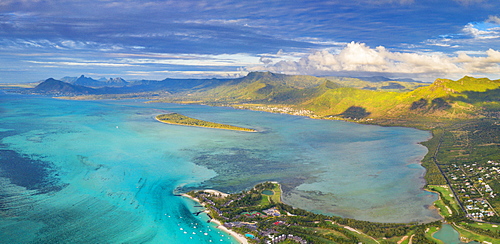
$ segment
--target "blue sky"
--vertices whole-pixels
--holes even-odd
[[[500,79],[500,2],[496,0],[363,0],[299,1],[181,0],[156,1],[146,0],[88,0],[84,1],[66,0],[1,0],[0,5],[0,82],[32,82],[51,77],[78,76],[82,74],[96,78],[105,77],[122,77],[129,80],[136,79],[239,77],[251,71],[268,71],[292,74],[347,76],[384,75],[393,78],[413,78],[429,81],[439,78],[459,78],[465,75]]]

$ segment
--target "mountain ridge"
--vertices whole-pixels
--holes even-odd
[[[394,91],[363,89],[338,83],[324,77],[277,74],[269,72],[251,72],[247,76],[234,79],[165,79],[160,81],[150,80],[135,81],[126,86],[118,87],[112,87],[90,88],[74,84],[57,82],[53,79],[46,80],[33,89],[33,93],[41,93],[63,95],[92,95],[104,97],[111,94],[124,97],[128,94],[134,94],[134,97],[147,97],[156,96],[154,101],[165,102],[196,102],[227,106],[242,106],[252,109],[267,107],[287,107],[294,110],[308,110],[313,117],[364,120],[428,120],[461,119],[484,116],[484,112],[499,109],[500,80],[491,80],[487,78],[475,78],[466,76],[458,80],[440,79],[426,86],[421,86],[409,91],[401,89]],[[82,75],[82,80],[89,80]]]
[[[91,94],[95,93],[95,89],[79,85],[75,85],[65,82],[51,78],[50,78],[35,86],[31,91],[32,93],[41,94],[48,94],[46,93],[57,95],[76,95]]]

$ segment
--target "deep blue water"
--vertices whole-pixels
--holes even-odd
[[[427,208],[438,197],[422,190],[424,169],[417,162],[426,154],[426,148],[416,143],[427,140],[430,133],[408,128],[390,128],[335,121],[315,120],[302,117],[204,106],[154,103],[147,104],[142,101],[70,101],[34,96],[0,94],[0,241],[14,243],[51,243],[58,242],[121,243],[125,242],[176,243],[234,242],[233,238],[206,223],[207,215],[194,216],[194,203],[172,194],[193,189],[212,188],[228,192],[238,192],[266,180],[280,181],[283,185],[285,202],[312,211],[366,220],[389,222],[429,221],[439,218],[436,212]],[[241,132],[163,124],[155,121],[153,116],[167,112],[176,112],[199,119],[258,129],[258,133]]]

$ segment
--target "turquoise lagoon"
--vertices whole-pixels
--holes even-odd
[[[175,195],[192,189],[212,188],[228,192],[238,192],[266,180],[282,182],[284,202],[316,212],[373,221],[392,222],[431,221],[439,218],[437,212],[428,208],[437,199],[436,195],[422,190],[424,170],[418,163],[428,150],[417,143],[429,139],[430,133],[409,128],[390,128],[335,121],[317,120],[294,116],[207,106],[152,103],[141,101],[69,101],[42,97],[7,94],[0,94],[0,240],[12,243],[51,243],[55,242],[128,243],[235,243],[235,240],[209,223],[206,215],[192,215],[200,209],[194,202]],[[155,114],[176,112],[195,118],[257,129],[259,133],[253,133],[171,125],[160,123],[154,120]]]

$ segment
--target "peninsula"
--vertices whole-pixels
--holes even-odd
[[[220,229],[229,233],[241,243],[298,243],[302,244],[313,243],[347,243],[351,244],[362,243],[372,244],[391,243],[412,243],[404,241],[411,236],[413,243],[432,243],[439,242],[431,236],[441,227],[441,222],[437,221],[429,223],[376,223],[334,216],[328,216],[314,213],[290,206],[282,202],[281,197],[282,193],[281,186],[278,182],[265,182],[256,185],[250,190],[239,193],[227,194],[213,190],[207,190],[191,191],[182,195],[200,203],[205,209],[204,211],[212,221],[218,224]]]
[[[188,117],[177,113],[170,113],[168,114],[161,114],[156,116],[155,119],[161,122],[169,124],[183,125],[188,126],[202,127],[222,129],[239,131],[252,132],[256,132],[256,130],[252,129],[223,124],[219,123],[210,122],[197,119]]]

